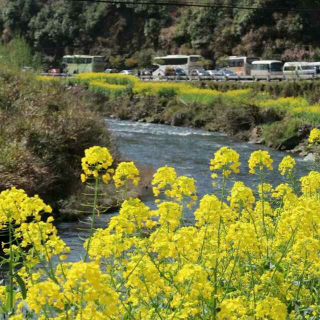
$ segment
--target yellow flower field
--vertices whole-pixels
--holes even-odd
[[[77,83],[89,85],[89,89],[94,91],[103,93],[111,97],[118,97],[125,94],[131,90],[135,95],[149,95],[169,97],[177,97],[187,103],[213,104],[227,104],[237,106],[245,106],[249,104],[253,101],[258,106],[262,108],[272,108],[279,109],[294,115],[298,113],[303,115],[317,112],[316,107],[310,106],[308,101],[302,97],[281,97],[274,100],[265,94],[254,94],[252,89],[244,89],[232,90],[224,92],[220,92],[216,90],[197,88],[190,83],[182,82],[149,82],[141,81],[135,76],[119,74],[97,73],[83,73],[75,75],[70,81]],[[42,81],[50,81],[53,77],[38,77]]]
[[[220,175],[223,184],[216,194],[208,193],[197,204],[197,192],[194,179],[178,175],[174,168],[165,166],[157,170],[152,181],[156,209],[152,210],[139,199],[125,198],[118,215],[113,217],[106,228],[94,230],[94,221],[98,212],[99,183],[114,183],[119,190],[127,190],[130,185],[139,183],[139,172],[133,162],[122,162],[114,171],[112,156],[107,149],[96,146],[86,150],[82,163],[82,181],[93,185],[95,189],[90,236],[83,242],[86,254],[79,262],[65,262],[69,249],[59,237],[52,218],[42,221],[40,213],[52,211],[39,197],[28,197],[23,190],[9,189],[0,193],[0,230],[7,228],[11,239],[5,249],[7,256],[0,264],[9,264],[9,285],[0,285],[0,310],[3,315],[10,315],[10,320],[25,319],[25,311],[28,310],[28,317],[36,316],[41,319],[71,320],[108,319],[121,320],[130,319],[149,320],[168,319],[257,320],[318,319],[320,315],[319,277],[320,272],[320,172],[316,169],[297,181],[295,177],[295,160],[287,155],[276,169],[267,151],[254,151],[248,160],[249,174],[254,174],[259,182],[257,190],[252,190],[241,182],[235,182],[230,190],[226,189],[227,181],[239,172],[239,154],[234,150],[224,147],[217,151],[207,163],[214,181]],[[264,179],[266,172],[278,169],[285,181],[277,187],[266,183]],[[186,226],[181,222],[186,208],[193,208],[194,224]],[[310,134],[309,143],[320,143],[320,130],[315,129]],[[15,269],[17,261],[21,261],[21,268]],[[295,186],[299,181],[299,191]]]

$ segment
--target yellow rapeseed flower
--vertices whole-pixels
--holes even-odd
[[[320,173],[316,171],[311,171],[308,175],[300,178],[301,184],[301,190],[303,194],[311,196],[313,195],[317,195],[319,193],[320,189]]]
[[[290,156],[285,156],[279,165],[279,170],[281,174],[281,175],[290,174],[291,174],[296,164],[295,160]]]
[[[118,166],[113,177],[113,179],[115,183],[116,188],[120,188],[119,187],[124,185],[128,180],[132,180],[132,181],[134,185],[138,185],[138,184],[140,180],[139,175],[139,171],[133,162],[121,162]]]
[[[259,151],[255,151],[250,155],[249,164],[249,172],[253,174],[256,173],[256,166],[261,171],[265,168],[269,170],[273,170],[273,169],[272,165],[273,161],[267,151],[257,150]]]
[[[104,171],[102,178],[106,184],[111,178],[109,173],[113,172],[113,169],[107,169],[113,164],[113,159],[108,149],[104,147],[95,146],[85,150],[85,157],[82,158],[82,168],[84,173],[81,176],[82,182],[85,182],[89,176],[93,176],[94,178],[98,177],[100,171]]]
[[[214,158],[210,160],[210,170],[213,171],[222,170],[222,174],[226,179],[232,172],[236,173],[240,172],[238,168],[239,168],[240,164],[239,159],[239,154],[234,150],[227,147],[222,147],[214,154]],[[213,179],[217,177],[217,173],[213,173],[211,176]],[[212,184],[215,185],[215,183]]]
[[[244,183],[240,181],[236,181],[238,182],[235,182],[231,190],[230,197],[229,195],[228,199],[230,202],[230,207],[234,209],[238,209],[243,208],[252,209],[252,207],[255,201],[255,199],[253,191],[248,187],[246,187]]]
[[[255,314],[258,319],[260,318],[264,319],[268,318],[274,320],[286,320],[287,316],[287,308],[285,304],[281,302],[278,298],[274,297],[266,297],[266,298],[258,302],[256,308],[256,314]]]
[[[40,213],[43,212],[51,213],[52,211],[51,207],[47,205],[36,195],[33,197],[28,197],[24,190],[13,188],[0,192],[0,231],[7,223],[12,222],[16,224],[20,224],[24,222],[29,218],[34,217],[38,222],[40,219]]]
[[[308,141],[310,144],[314,144],[316,145],[320,143],[320,129],[319,129],[316,128],[311,130],[310,135]]]

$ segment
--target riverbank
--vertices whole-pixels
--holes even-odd
[[[210,81],[194,82],[147,82],[139,81],[136,77],[114,74],[90,73],[78,75],[71,80],[72,84],[83,85],[96,96],[96,107],[104,116],[124,120],[129,120],[189,127],[224,133],[244,141],[263,144],[274,149],[291,151],[305,155],[310,152],[306,139],[311,129],[320,126],[320,82],[312,81],[259,83],[217,82]]]
[[[110,134],[105,125],[102,116],[94,111],[87,96],[79,92],[75,95],[75,89],[71,90],[59,81],[38,81],[33,74],[10,70],[3,66],[0,71],[0,119],[1,123],[0,132],[0,192],[13,187],[25,190],[29,196],[39,195],[43,200],[53,208],[53,213],[57,219],[69,219],[74,218],[68,209],[74,198],[79,199],[85,190],[80,180],[81,168],[81,159],[84,155],[84,150],[94,145],[107,146],[118,162],[119,154]],[[61,213],[64,208],[69,212]]]
[[[105,97],[98,98],[101,103],[100,108],[103,116],[121,120],[129,120],[143,122],[201,129],[212,132],[218,132],[223,133],[249,143],[262,144],[275,149],[285,151],[289,151],[303,155],[307,155],[310,151],[308,146],[307,139],[311,129],[317,125],[308,122],[297,118],[291,117],[279,110],[272,108],[261,108],[253,103],[238,106],[233,104],[227,105],[205,105],[197,102],[187,103],[181,99],[177,98],[159,98],[155,96],[128,96],[115,99],[110,99],[104,100]]]

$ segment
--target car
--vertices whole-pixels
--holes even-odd
[[[152,76],[152,70],[145,69],[141,71],[141,75],[148,76]]]
[[[205,70],[212,76],[213,76],[219,71],[215,69],[216,70]]]
[[[120,72],[116,69],[105,69],[105,71],[103,72],[108,73],[116,73]]]
[[[133,70],[123,70],[119,73],[121,74],[130,75],[134,75],[135,74]]]
[[[174,77],[177,79],[188,79],[187,75],[184,69],[178,68],[177,67],[174,71]]]
[[[192,80],[197,80],[201,81],[202,80],[208,80],[212,79],[211,75],[204,69],[192,69],[189,75],[189,79]]]
[[[52,68],[48,70],[48,73],[55,74],[57,74],[61,72],[62,71],[58,68]]]
[[[238,75],[230,70],[226,69],[222,68],[224,69],[221,69],[215,73],[215,76],[221,76],[232,77],[230,76],[234,77],[232,76],[238,77]]]

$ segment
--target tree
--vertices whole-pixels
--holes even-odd
[[[0,45],[0,54],[1,58],[0,60],[1,64],[9,65],[9,67],[21,70],[22,68],[27,66],[36,69],[40,69],[41,65],[41,60],[39,54],[34,54],[31,49],[26,40],[20,37],[16,37],[8,44]]]
[[[129,58],[127,59],[126,59],[124,63],[127,68],[131,69],[136,68],[138,64],[138,60],[135,58]]]
[[[23,32],[25,36],[28,34],[29,28],[29,23],[32,18],[37,15],[41,7],[41,3],[40,0],[9,0],[5,8],[1,12],[2,19],[5,26],[15,33],[21,33]]]
[[[120,69],[122,65],[122,57],[119,55],[115,56],[111,56],[109,59],[110,64],[113,68]]]

